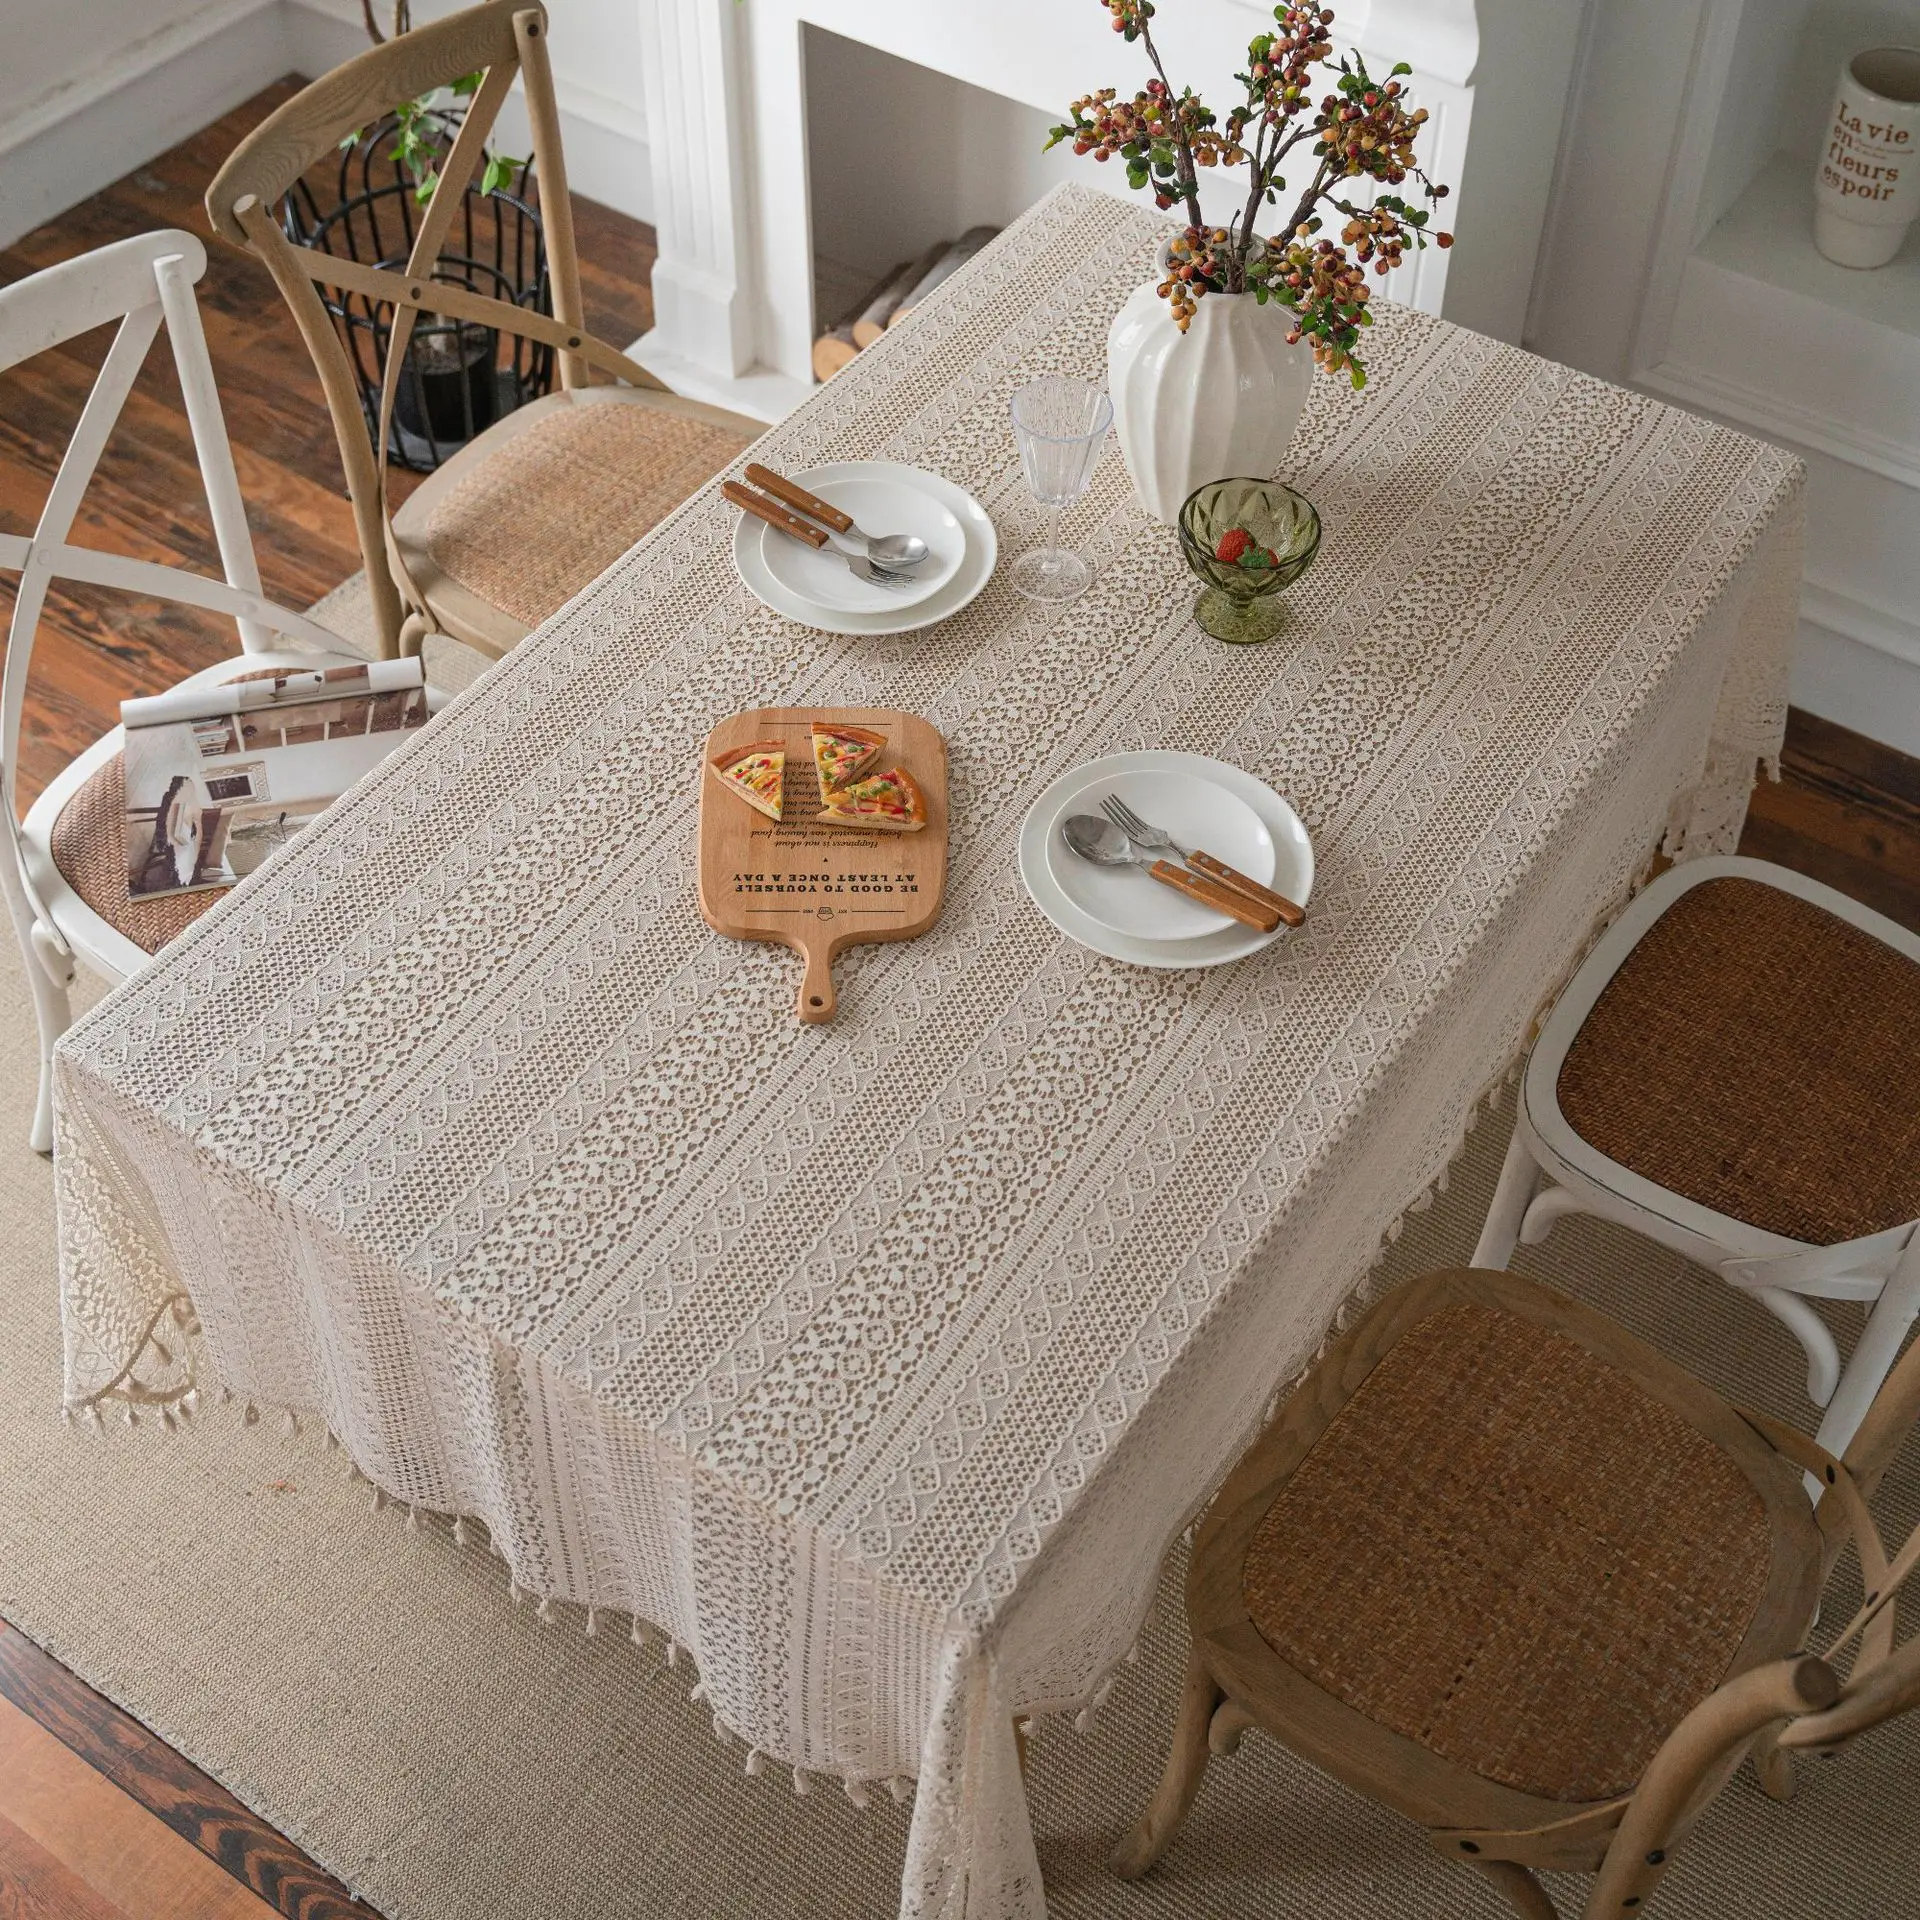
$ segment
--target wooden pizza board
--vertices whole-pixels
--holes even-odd
[[[806,961],[796,1011],[806,1024],[830,1021],[837,1007],[830,963],[847,946],[913,938],[931,928],[941,910],[947,862],[947,757],[944,739],[931,724],[909,713],[883,709],[782,708],[752,710],[731,716],[712,731],[702,751],[699,779],[699,905],[706,922],[724,936],[786,944]],[[903,766],[925,796],[929,821],[918,833],[864,831],[815,823],[822,802],[809,731],[815,719],[883,732],[889,743],[873,767]],[[781,739],[786,751],[783,819],[776,823],[723,789],[706,768],[726,750],[764,739]]]

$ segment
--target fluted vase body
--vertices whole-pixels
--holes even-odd
[[[1108,384],[1124,459],[1140,500],[1157,519],[1173,525],[1188,494],[1209,481],[1232,476],[1276,477],[1310,391],[1314,365],[1309,347],[1287,343],[1293,315],[1276,301],[1261,305],[1252,294],[1205,294],[1184,334],[1174,324],[1167,303],[1150,283],[1135,290],[1116,315],[1108,336]]]

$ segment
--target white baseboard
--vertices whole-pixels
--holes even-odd
[[[319,75],[363,50],[367,44],[356,0],[208,0],[208,4],[110,56],[91,72],[39,98],[0,124],[0,245],[5,247],[158,156],[274,81],[290,73]],[[651,179],[640,110],[616,93],[577,86],[560,88],[562,129],[572,190],[636,219],[652,218]],[[502,115],[503,135],[525,142],[525,123],[515,100]]]
[[[1906,753],[1920,758],[1920,622],[1816,582],[1803,582],[1802,613],[1789,695],[1794,705]]]
[[[114,54],[88,74],[38,99],[0,125],[0,245],[8,245],[169,149],[288,71],[282,0],[212,0],[209,4]]]

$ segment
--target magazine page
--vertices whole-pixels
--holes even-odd
[[[414,658],[193,690],[194,708],[168,708],[169,695],[125,703],[122,710],[156,717],[128,719],[125,733],[125,852],[130,896],[148,898],[229,886],[258,867],[429,717],[421,663]],[[225,704],[208,710],[201,704],[207,694],[225,695]],[[283,694],[258,700],[253,690],[281,688]]]

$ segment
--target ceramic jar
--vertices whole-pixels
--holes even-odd
[[[1174,525],[1185,499],[1202,483],[1229,476],[1273,476],[1283,461],[1311,387],[1315,367],[1309,346],[1287,344],[1293,315],[1277,302],[1259,303],[1252,294],[1209,293],[1200,299],[1187,332],[1181,334],[1153,283],[1138,288],[1119,309],[1107,338],[1108,381],[1122,453],[1140,500],[1156,519]]]
[[[1888,264],[1900,250],[1909,226],[1920,212],[1920,48],[1888,46],[1858,53],[1843,70],[1815,179],[1815,239],[1820,252],[1840,266],[1868,270]]]

